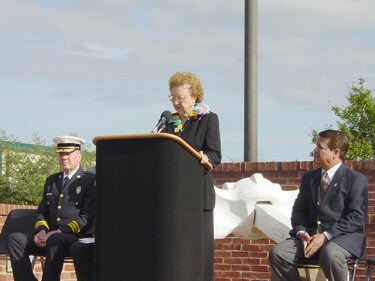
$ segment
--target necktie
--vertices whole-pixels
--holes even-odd
[[[321,200],[322,200],[328,188],[329,182],[328,173],[325,171],[323,174],[321,181],[321,185],[320,196]]]
[[[69,180],[69,177],[67,176],[64,177],[63,187],[64,187],[68,184]]]

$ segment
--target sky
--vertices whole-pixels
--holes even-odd
[[[54,136],[73,133],[85,139],[90,144],[95,136],[137,134],[150,133],[164,110],[174,111],[169,99],[168,79],[177,71],[189,71],[197,74],[204,86],[206,104],[219,115],[222,147],[223,162],[242,162],[244,157],[244,0],[234,0],[63,0],[0,0],[0,129],[16,137],[22,142],[31,143],[35,133],[51,145]],[[315,146],[311,143],[311,129],[320,131],[331,125],[336,129],[338,119],[331,110],[332,105],[346,106],[350,87],[362,77],[366,80],[365,87],[375,90],[375,0],[258,0],[258,161],[311,161],[310,152]]]

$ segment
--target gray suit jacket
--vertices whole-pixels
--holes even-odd
[[[297,233],[302,230],[307,230],[311,235],[326,231],[334,236],[331,240],[357,257],[364,257],[366,254],[366,243],[365,222],[367,214],[368,202],[368,184],[365,176],[348,168],[343,164],[341,164],[330,184],[322,202],[319,202],[320,192],[321,168],[315,170],[307,173],[303,176],[299,193],[293,207],[291,221],[293,229],[292,232]]]

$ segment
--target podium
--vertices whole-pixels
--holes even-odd
[[[184,141],[180,138],[170,134],[152,134],[96,137],[93,141],[97,145],[96,186],[95,281],[202,281],[202,257],[203,167],[200,163],[200,155]]]

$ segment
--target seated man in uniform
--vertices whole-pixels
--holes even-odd
[[[53,139],[57,146],[58,159],[62,172],[49,176],[46,180],[42,200],[38,208],[35,223],[35,233],[13,233],[8,236],[8,245],[13,272],[14,281],[37,281],[33,273],[31,264],[28,256],[31,254],[42,255],[46,257],[42,281],[59,281],[65,257],[70,255],[70,246],[81,237],[88,237],[92,236],[93,228],[95,197],[95,175],[82,169],[80,165],[82,158],[81,145],[85,143],[83,139],[72,136],[61,136]]]

